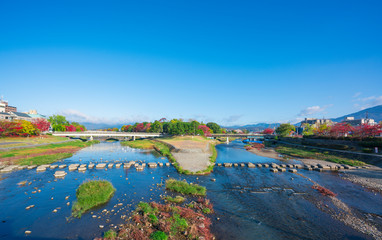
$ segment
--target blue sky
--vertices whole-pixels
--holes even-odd
[[[64,114],[70,119],[80,121],[114,123],[172,118],[195,119],[206,122],[213,121],[223,125],[236,125],[263,122],[295,122],[304,117],[336,117],[365,108],[382,104],[382,1],[178,1],[0,1],[0,94],[21,111],[36,109],[43,114]]]

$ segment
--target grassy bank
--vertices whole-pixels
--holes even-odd
[[[203,209],[212,209],[212,206],[208,200],[201,199],[200,201],[191,203],[192,207],[187,207],[175,206],[171,204],[159,204],[154,202],[148,203],[144,202],[140,202],[133,213],[131,219],[127,224],[120,227],[117,235],[117,239],[147,239],[158,240],[175,239],[179,240],[198,239],[215,239],[210,230],[211,220],[205,215],[207,211],[203,211]]]
[[[68,140],[68,138],[64,137],[45,135],[40,135],[42,136],[22,137],[4,137],[0,138],[0,148],[15,147],[23,146],[27,146],[39,144],[53,143]]]
[[[361,166],[366,164],[362,161],[354,160],[337,156],[326,152],[323,153],[318,150],[314,149],[301,149],[293,147],[285,146],[279,146],[274,149],[278,152],[278,153],[291,156],[294,157],[323,160],[340,164],[346,164],[352,166]]]
[[[72,216],[80,218],[83,213],[90,209],[94,207],[102,204],[108,202],[113,195],[115,191],[115,189],[110,182],[101,180],[92,181],[86,182],[80,185],[76,192],[77,201],[73,204],[72,211]]]
[[[171,179],[166,180],[166,189],[183,194],[188,195],[205,196],[206,194],[206,188],[202,186],[195,184],[190,184],[186,182],[173,179],[169,178]]]
[[[62,159],[66,158],[71,157],[73,153],[83,148],[99,142],[97,140],[85,142],[79,140],[74,141],[66,142],[65,143],[53,144],[28,148],[21,149],[17,149],[6,151],[0,151],[0,157],[2,161],[14,163],[22,165],[36,165],[49,164]]]

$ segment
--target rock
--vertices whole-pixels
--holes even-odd
[[[92,218],[97,218],[97,216],[96,215],[92,215]]]
[[[285,170],[287,169],[279,167],[278,170],[278,171],[283,172],[287,171]]]
[[[31,231],[30,230],[26,230],[25,233],[27,235],[31,234]]]
[[[278,170],[274,168],[271,168],[270,171],[276,173],[274,172],[278,172]]]
[[[125,163],[124,166],[124,168],[130,168],[131,166],[131,164],[127,163]]]
[[[264,164],[263,166],[266,168],[270,167],[269,166],[269,164]]]
[[[28,206],[24,209],[28,210],[36,206],[34,205],[30,205]]]
[[[66,196],[65,199],[66,200],[68,200],[70,196]]]
[[[248,164],[249,169],[250,168],[255,168],[256,166],[256,165],[250,162]]]
[[[22,181],[18,183],[17,184],[17,185],[22,186],[26,185],[27,181]]]
[[[106,163],[100,163],[96,165],[96,168],[99,169],[104,169],[106,167]]]
[[[170,163],[168,162],[164,164],[167,166],[170,166]]]
[[[121,163],[117,163],[115,166],[116,168],[120,168],[122,164]]]
[[[303,166],[299,164],[295,164],[294,167],[297,169],[302,169],[303,167]]]
[[[222,166],[222,164],[220,163],[217,164],[218,166]]]
[[[65,167],[68,165],[65,164],[61,165],[59,165],[59,169],[67,168]]]
[[[262,166],[262,164],[256,164],[258,165],[256,166],[261,168]]]
[[[66,176],[68,174],[64,171],[56,171],[54,175],[56,178],[62,178]]]
[[[145,167],[146,167],[146,163],[142,163],[142,166]]]
[[[51,164],[50,169],[54,169],[58,167],[58,165],[52,165]]]
[[[46,167],[42,165],[40,166],[38,166],[36,170],[37,172],[41,172],[46,171]]]
[[[113,163],[109,163],[108,166],[109,170],[110,169],[112,168],[114,164]]]
[[[17,170],[22,170],[28,167],[24,165],[21,165],[17,167]]]
[[[159,163],[157,164],[161,167],[163,167],[163,163]]]
[[[238,164],[236,163],[233,164],[234,167],[238,167]]]
[[[292,173],[296,173],[298,171],[295,169],[289,169],[288,171]]]
[[[157,164],[155,163],[149,162],[151,163],[148,163],[149,168],[156,168],[157,166]]]
[[[70,204],[70,202],[67,202],[67,206],[71,205]]]
[[[212,178],[211,181],[215,182],[217,180],[214,178]]]
[[[310,167],[306,167],[303,169],[310,171],[314,170]]]
[[[51,212],[56,213],[57,211],[57,209],[55,209]]]
[[[99,228],[103,229],[104,227],[104,225],[99,225]]]
[[[232,167],[232,163],[224,163],[224,167]]]
[[[73,171],[77,170],[77,169],[79,165],[80,164],[70,164],[69,167],[69,171]]]
[[[37,165],[31,165],[26,168],[29,170],[33,169],[37,167]]]
[[[88,167],[89,169],[93,169],[95,165],[96,164],[90,163],[89,163]]]
[[[135,167],[137,171],[143,171],[144,169],[143,165],[139,165],[139,164]]]
[[[282,164],[280,165],[282,168],[286,168],[288,166],[286,164]]]
[[[80,172],[85,172],[86,171],[86,167],[79,167],[78,170]]]
[[[321,168],[315,168],[314,170],[319,172],[323,172],[324,170]]]
[[[88,166],[86,164],[82,164],[78,167],[82,168],[86,168]]]
[[[243,163],[240,164],[241,167],[245,167],[245,164]]]
[[[19,167],[16,165],[11,165],[9,166],[8,166],[0,170],[0,173],[8,173],[13,171],[17,169]]]

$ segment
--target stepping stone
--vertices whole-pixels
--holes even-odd
[[[248,165],[249,168],[255,168],[257,166],[254,164],[249,162]]]
[[[306,167],[303,169],[310,171],[314,170],[310,167]]]
[[[296,173],[298,171],[295,169],[289,169],[288,171],[292,173]]]
[[[46,168],[50,168],[50,165],[49,164],[45,164],[43,165],[39,165]]]
[[[314,170],[319,172],[323,172],[324,171],[323,168],[315,168]]]
[[[62,169],[67,167],[67,165],[65,164],[61,165],[59,165],[59,169]]]
[[[166,166],[170,166],[170,163],[166,162],[168,163],[165,163]]]
[[[58,165],[52,165],[51,164],[50,169],[54,169],[58,167]]]
[[[24,209],[28,210],[36,206],[34,205],[30,205],[28,206]]]
[[[93,169],[95,166],[95,164],[93,163],[89,163],[88,167],[89,169]]]
[[[355,168],[347,165],[346,166],[345,164],[344,169],[349,169],[347,170],[353,169]]]
[[[294,168],[301,169],[303,168],[303,166],[299,164],[295,164],[294,166],[296,167]]]
[[[224,167],[232,167],[232,163],[224,163]]]
[[[17,169],[18,167],[18,165],[12,165],[8,166],[0,170],[0,173],[7,173],[12,172],[12,171]]]
[[[264,164],[263,166],[266,168],[270,167],[269,166],[269,164]]]
[[[278,172],[278,170],[274,168],[271,168],[270,171],[276,173],[274,172]]]
[[[86,169],[87,165],[86,164],[82,164],[78,167],[83,168],[85,167]]]
[[[220,163],[218,163],[218,166],[222,166],[222,164]]]
[[[271,166],[273,168],[278,168],[280,166],[274,163],[272,163]]]
[[[111,164],[108,164],[108,168],[111,169],[112,168],[114,164],[113,163],[109,163]]]
[[[54,175],[56,178],[62,178],[66,176],[68,174],[64,171],[56,171]]]
[[[131,166],[131,164],[124,164],[124,168],[130,168]]]
[[[245,167],[245,164],[243,163],[240,164],[241,167]]]
[[[41,172],[46,171],[46,167],[42,165],[40,166],[38,166],[36,170],[37,172]]]
[[[278,171],[282,172],[286,172],[286,169],[284,168],[278,168]]]
[[[69,168],[69,171],[73,171],[77,170],[77,169],[79,165],[80,164],[70,164],[68,168]]]
[[[137,167],[136,165],[136,170],[139,171],[143,171],[144,169],[143,165],[138,165]]]
[[[146,167],[146,163],[142,163],[142,166],[145,167]]]
[[[78,169],[79,172],[85,172],[86,171],[86,167],[81,167],[81,165]]]
[[[256,166],[261,168],[262,166],[262,164],[256,164],[258,165]]]
[[[163,163],[158,163],[160,167],[163,167]]]
[[[96,168],[99,169],[104,169],[106,167],[106,163],[100,163],[96,165]]]
[[[18,170],[22,170],[28,167],[25,165],[20,165],[22,166],[18,166],[17,169]]]
[[[155,163],[148,163],[149,168],[156,168],[157,166],[157,164]]]
[[[122,164],[121,163],[117,163],[115,166],[116,168],[120,168]]]
[[[238,164],[236,163],[232,165],[234,165],[234,167],[238,167]]]
[[[280,165],[282,168],[286,168],[288,166],[286,164],[282,164]]]

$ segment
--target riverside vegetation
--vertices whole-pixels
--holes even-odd
[[[73,153],[85,147],[87,147],[93,144],[100,143],[96,140],[85,142],[78,140],[62,143],[45,145],[28,148],[10,150],[0,152],[0,157],[3,162],[7,162],[14,163],[21,165],[37,165],[50,164],[62,159],[72,157]]]
[[[182,137],[176,136],[178,137],[164,138],[160,140],[169,144],[166,144],[159,141],[146,139],[142,140],[128,141],[122,141],[121,144],[123,146],[128,146],[132,148],[144,149],[151,150],[155,150],[161,154],[162,156],[167,157],[179,173],[189,175],[191,174],[202,175],[210,173],[213,171],[214,164],[216,161],[217,153],[214,142],[209,144],[209,149],[212,154],[210,157],[210,165],[206,169],[202,171],[198,171],[194,173],[188,170],[184,170],[179,164],[171,153],[171,148],[167,145],[176,141],[185,140],[191,140],[197,142],[209,141],[203,137]]]
[[[111,183],[107,181],[101,180],[95,180],[93,181],[89,181],[84,183],[80,185],[76,192],[77,201],[73,204],[72,211],[72,216],[79,218],[81,218],[82,213],[83,213],[90,209],[94,207],[102,204],[108,202],[113,195],[115,191],[115,189]]]

